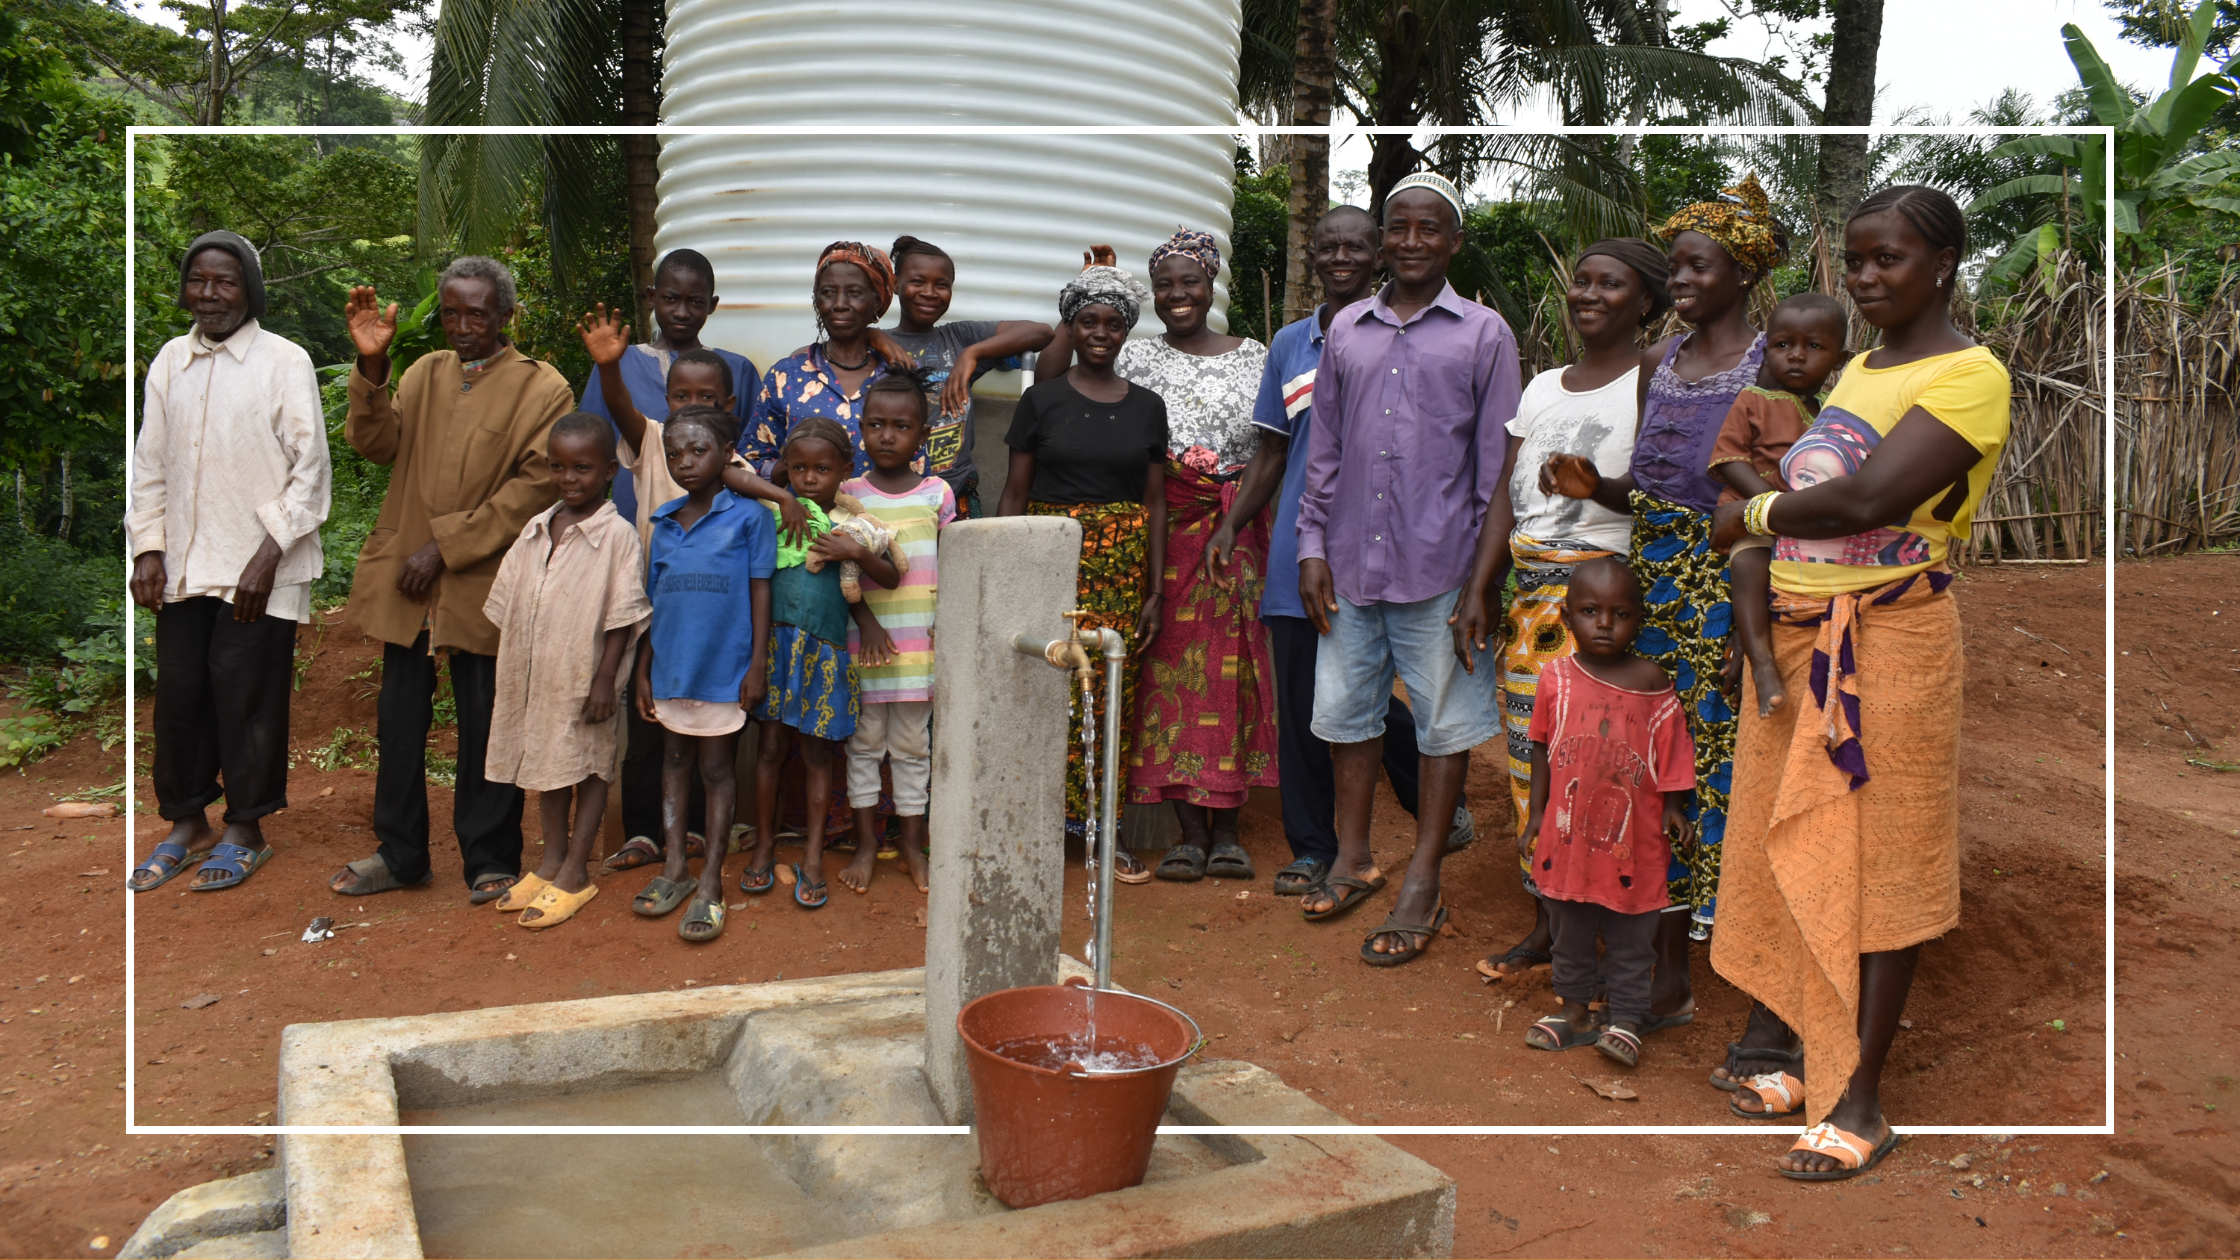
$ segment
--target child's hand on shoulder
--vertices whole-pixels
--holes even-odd
[[[616,685],[611,677],[595,676],[583,710],[583,721],[588,725],[597,725],[605,723],[613,717],[617,708]]]
[[[805,509],[797,496],[788,491],[775,501],[778,514],[778,531],[782,540],[789,545],[799,546],[810,536],[811,524]]]

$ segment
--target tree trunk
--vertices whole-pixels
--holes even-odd
[[[74,511],[74,499],[71,478],[71,453],[65,450],[60,457],[60,525],[57,536],[64,541],[68,541],[71,535]]]
[[[1291,112],[1293,125],[1323,129],[1319,134],[1289,136],[1288,172],[1289,176],[1285,323],[1310,315],[1320,296],[1318,283],[1309,263],[1310,235],[1329,203],[1329,127],[1335,100],[1334,28],[1336,0],[1301,0],[1295,50],[1294,91]]]
[[[1643,34],[1646,43],[1661,47],[1667,45],[1669,37],[1670,0],[1648,0],[1645,13],[1647,20]],[[1636,88],[1627,113],[1627,125],[1640,126],[1647,122],[1647,89],[1644,85]],[[1617,139],[1616,158],[1620,165],[1632,170],[1640,136],[1627,133]]]
[[[1413,129],[1422,119],[1417,97],[1421,89],[1422,73],[1420,64],[1422,21],[1412,9],[1399,6],[1379,36],[1379,70],[1370,109],[1376,126]],[[1393,185],[1417,169],[1422,157],[1406,132],[1375,134],[1366,173],[1369,197],[1368,212],[1381,222],[1383,204]]]
[[[1871,123],[1876,83],[1876,67],[1882,28],[1883,0],[1835,0],[1828,80],[1822,122],[1829,126],[1863,126]],[[1816,207],[1825,239],[1836,239],[1847,216],[1863,197],[1868,170],[1869,137],[1862,135],[1824,135],[1820,137],[1816,186]]]
[[[633,285],[632,300],[640,337],[652,337],[643,295],[653,282],[658,170],[658,141],[651,135],[630,135],[623,137],[629,226],[629,251]],[[652,126],[659,123],[659,58],[661,0],[622,0],[622,69],[623,125]]]

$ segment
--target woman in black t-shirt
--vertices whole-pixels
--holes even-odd
[[[1108,625],[1132,636],[1136,652],[1158,634],[1167,521],[1164,475],[1168,438],[1166,408],[1159,395],[1118,377],[1113,365],[1150,294],[1128,272],[1113,266],[1091,266],[1066,286],[1060,297],[1060,314],[1075,344],[1075,362],[1065,375],[1034,385],[1023,394],[1006,439],[1012,455],[998,515],[1063,515],[1079,521],[1083,531],[1077,602],[1085,629]],[[1086,705],[1077,710],[1068,750],[1067,828],[1080,835],[1096,812],[1097,786],[1089,782],[1081,753],[1083,723],[1102,719]],[[1135,736],[1135,670],[1123,670],[1120,757],[1126,758]],[[1124,848],[1116,849],[1116,868],[1122,882],[1145,883],[1152,873]]]

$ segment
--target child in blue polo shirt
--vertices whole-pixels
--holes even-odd
[[[641,717],[664,728],[663,798],[664,868],[633,901],[634,912],[656,918],[686,903],[678,934],[689,942],[713,941],[723,930],[725,905],[721,870],[728,845],[710,844],[699,879],[688,878],[686,835],[691,770],[695,759],[705,788],[705,836],[728,836],[735,807],[734,758],[745,717],[763,701],[777,537],[771,513],[725,488],[720,478],[737,436],[733,417],[717,408],[694,405],[672,414],[661,435],[669,475],[686,494],[653,511],[648,586],[654,614],[635,666],[634,692]]]

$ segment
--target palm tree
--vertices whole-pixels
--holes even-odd
[[[1335,0],[1335,101],[1364,125],[1424,129],[1417,133],[1374,136],[1367,171],[1370,210],[1376,214],[1393,183],[1426,166],[1463,182],[1490,168],[1508,168],[1557,207],[1567,229],[1585,239],[1641,226],[1640,200],[1625,148],[1590,137],[1511,134],[1453,135],[1440,128],[1484,125],[1551,97],[1566,124],[1613,125],[1678,114],[1694,117],[1807,121],[1812,113],[1795,84],[1753,62],[1670,47],[1660,0]],[[1252,85],[1289,80],[1288,68],[1258,64],[1283,53],[1281,34],[1295,34],[1301,5],[1264,0],[1247,6],[1239,91],[1249,101]]]
[[[437,21],[424,120],[431,125],[652,125],[658,121],[658,53],[663,22],[660,0],[446,0]],[[552,241],[555,279],[565,287],[568,270],[582,262],[585,230],[594,213],[595,177],[607,141],[585,136],[457,135],[422,138],[421,236],[469,251],[487,251],[509,233],[526,198],[537,196],[539,213]],[[652,279],[658,149],[653,136],[631,136],[621,140],[627,186],[633,301]]]

